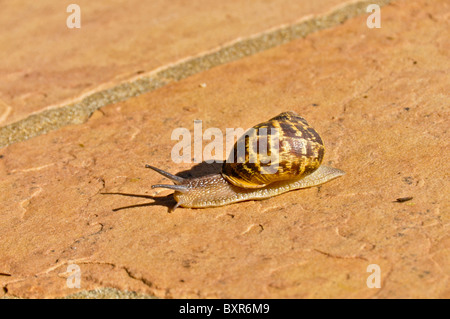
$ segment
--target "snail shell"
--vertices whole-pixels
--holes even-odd
[[[292,179],[301,176],[305,176],[316,170],[322,162],[324,154],[324,146],[322,140],[317,132],[309,125],[305,119],[292,112],[285,112],[265,122],[256,125],[245,134],[236,142],[235,146],[228,159],[224,164],[222,170],[222,174],[228,181],[237,186],[248,188],[261,188],[273,182]],[[256,153],[259,148],[251,147],[262,144],[263,140],[267,140],[267,145],[270,150],[277,150],[275,164],[270,158],[273,154],[265,156],[261,152],[255,162],[250,160],[251,154]],[[240,142],[245,144],[245,156],[238,157],[238,145]],[[267,138],[270,132],[276,132],[276,138]],[[275,167],[278,169],[271,173],[267,172],[270,167]],[[262,132],[267,134],[260,134]]]
[[[338,169],[321,165],[324,155],[324,147],[322,139],[316,131],[309,125],[305,119],[293,112],[284,112],[269,120],[255,126],[238,139],[233,150],[224,164],[221,173],[194,178],[181,178],[149,165],[145,165],[173,181],[175,185],[153,185],[152,188],[166,188],[175,190],[174,197],[177,202],[173,210],[179,206],[197,208],[220,206],[241,201],[263,199],[278,195],[291,190],[316,186],[345,174],[344,172]],[[238,151],[243,149],[245,145],[245,153]],[[261,145],[265,145],[266,149],[260,148]]]

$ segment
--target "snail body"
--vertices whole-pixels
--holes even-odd
[[[193,208],[200,208],[221,206],[242,201],[266,199],[293,190],[317,186],[345,174],[342,170],[321,165],[324,154],[324,148],[322,140],[317,132],[309,125],[305,119],[292,112],[284,112],[269,120],[254,126],[237,141],[233,150],[223,165],[221,173],[192,178],[184,178],[174,175],[152,166],[145,165],[173,181],[174,185],[153,185],[152,188],[165,188],[174,190],[174,198],[177,202],[173,210],[179,206]],[[267,141],[267,152],[259,152],[259,147],[263,140]],[[238,145],[245,145],[245,152],[238,153]]]

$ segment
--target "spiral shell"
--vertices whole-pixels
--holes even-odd
[[[294,112],[284,112],[265,122],[256,125],[237,140],[233,150],[222,168],[222,176],[236,186],[246,188],[261,188],[273,182],[293,179],[308,175],[315,171],[322,163],[325,149],[321,138],[314,128],[309,125],[305,119]],[[238,149],[244,149],[241,145],[245,145],[245,154]]]

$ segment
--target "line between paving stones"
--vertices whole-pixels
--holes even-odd
[[[75,102],[35,113],[20,121],[4,126],[0,128],[0,149],[10,144],[25,140],[71,124],[82,124],[89,118],[94,111],[104,106],[122,101],[156,89],[219,65],[234,61],[306,36],[311,33],[338,25],[353,17],[366,13],[366,9],[369,4],[376,4],[383,6],[393,1],[391,0],[367,0],[348,3],[340,6],[321,16],[305,18],[293,24],[281,26],[244,39],[238,39],[228,44],[198,56],[188,58],[167,66],[162,67],[112,87],[86,95]]]

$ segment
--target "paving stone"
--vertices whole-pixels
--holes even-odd
[[[2,204],[0,225],[0,292],[9,297],[59,297],[106,287],[164,298],[449,298],[449,192],[448,129],[449,45],[448,38],[450,7],[447,1],[400,1],[382,8],[382,28],[367,29],[365,16],[352,19],[333,29],[321,31],[279,47],[192,76],[149,93],[99,109],[85,124],[70,126],[0,149],[0,200]],[[169,191],[149,188],[168,180],[143,167],[148,163],[168,171],[203,174],[214,169],[203,164],[173,164],[170,155],[174,143],[170,135],[175,128],[184,127],[192,131],[195,118],[202,120],[203,128],[249,127],[287,110],[293,110],[305,117],[320,133],[326,145],[325,163],[344,170],[347,175],[318,187],[290,192],[267,200],[246,202],[217,208],[168,210],[174,203]],[[67,288],[68,265],[77,264],[81,271],[81,288]],[[368,265],[379,265],[381,272],[381,288],[367,288]],[[154,198],[132,197],[123,194],[147,195]],[[397,198],[413,198],[401,203]],[[120,193],[124,195],[105,195],[101,193]]]
[[[239,38],[244,38],[286,24],[290,24],[309,16],[324,14],[337,6],[350,2],[345,0],[290,1],[286,0],[241,2],[234,0],[219,4],[209,1],[116,1],[108,4],[84,0],[77,1],[81,11],[81,28],[68,29],[66,21],[73,11],[67,12],[68,3],[43,0],[38,2],[24,0],[4,3],[0,15],[0,28],[5,31],[0,37],[0,125],[6,125],[24,118],[35,112],[70,103],[85,96],[156,69],[219,47]]]

